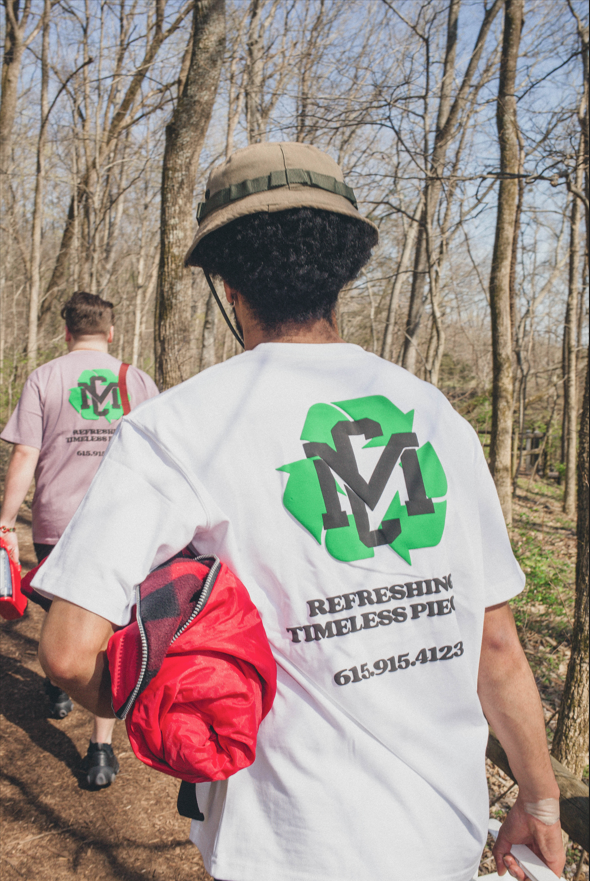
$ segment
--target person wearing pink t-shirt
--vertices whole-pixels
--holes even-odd
[[[39,562],[50,554],[76,511],[97,471],[105,451],[123,415],[138,404],[158,394],[158,390],[151,378],[141,370],[125,365],[107,353],[114,334],[112,303],[86,292],[76,292],[62,309],[68,353],[39,367],[28,377],[17,405],[0,438],[14,445],[6,477],[4,498],[0,515],[0,530],[13,558],[18,562],[19,550],[15,529],[16,518],[34,477],[35,491],[32,506],[32,526],[35,551]],[[81,766],[91,786],[109,786],[120,769],[111,745],[114,718],[95,717],[87,754]],[[54,718],[64,718],[74,707],[66,692],[47,680],[45,686]]]

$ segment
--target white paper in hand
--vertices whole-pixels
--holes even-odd
[[[515,859],[517,863],[531,881],[558,881],[558,877],[551,869],[525,845],[512,845],[511,854]],[[497,819],[490,818],[488,826],[489,831],[496,840],[501,824]]]

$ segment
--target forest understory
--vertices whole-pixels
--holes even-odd
[[[123,724],[116,725],[114,743],[122,771],[110,789],[89,792],[78,773],[78,765],[86,750],[92,717],[78,705],[64,721],[49,719],[43,688],[43,674],[37,658],[37,643],[44,612],[30,603],[23,619],[1,624],[0,661],[3,686],[0,713],[2,743],[0,755],[0,786],[2,809],[1,877],[6,881],[20,878],[53,881],[87,878],[98,881],[208,881],[198,850],[188,840],[190,822],[176,814],[177,781],[144,766],[133,756]],[[519,480],[512,533],[513,546],[527,577],[527,589],[512,603],[521,637],[542,697],[549,739],[552,735],[567,667],[573,612],[575,561],[575,523],[563,515],[561,505],[562,489],[552,481],[523,479]],[[517,789],[503,773],[487,760],[491,815],[502,819],[516,797]],[[35,565],[29,502],[23,505],[17,527],[24,571]],[[589,879],[588,857],[580,865],[581,849],[569,843],[565,879]],[[480,875],[495,871],[489,845],[482,856]]]

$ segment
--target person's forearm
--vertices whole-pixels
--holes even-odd
[[[14,526],[20,508],[26,496],[32,481],[39,456],[39,449],[22,445],[15,445],[7,471],[5,482],[4,497],[0,514],[0,524],[9,527]]]
[[[534,678],[519,641],[515,626],[508,606],[504,606],[486,613],[487,625],[484,631],[478,683],[478,691],[484,714],[503,746],[519,786],[520,793],[525,801],[532,802],[548,798],[559,798],[559,790],[552,769],[548,750],[543,712]],[[502,627],[495,626],[500,622]]]
[[[12,559],[19,563],[19,549],[15,526],[19,510],[26,496],[33,479],[40,452],[37,448],[16,444],[13,449],[5,480],[4,498],[0,512],[0,524],[2,528],[2,537]]]
[[[44,622],[39,645],[39,657],[42,667],[53,682],[61,687],[77,702],[96,715],[106,718],[112,717],[110,677],[106,660],[106,647],[114,629],[111,623],[97,615],[59,598],[55,598]]]
[[[486,610],[478,682],[478,691],[483,711],[505,750],[519,786],[518,796],[500,830],[493,851],[500,877],[508,871],[515,878],[524,881],[526,877],[512,854],[512,845],[525,844],[556,874],[560,875],[566,862],[559,820],[559,790],[552,770],[547,744],[543,712],[535,681],[519,641],[511,611],[507,603]]]

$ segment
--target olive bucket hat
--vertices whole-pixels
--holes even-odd
[[[185,258],[185,266],[199,266],[198,245],[208,234],[240,217],[261,212],[276,212],[301,207],[315,208],[350,216],[377,229],[373,223],[359,213],[353,190],[345,184],[340,166],[328,155],[314,146],[295,142],[266,142],[252,145],[237,151],[210,173],[204,202],[199,203],[197,213],[198,231]],[[244,345],[228,318],[208,274],[204,273],[225,319],[236,337]]]

